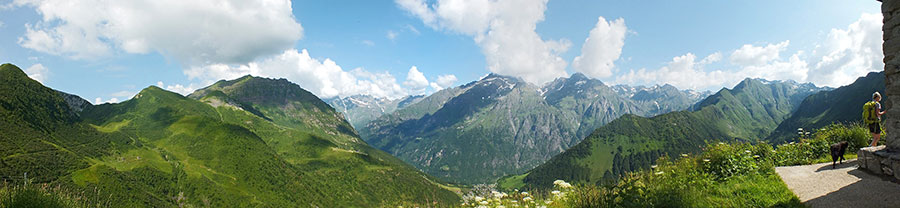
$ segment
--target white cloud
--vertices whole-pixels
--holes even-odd
[[[434,5],[429,5],[422,0],[396,0],[397,5],[420,19],[431,28],[450,31],[472,36],[474,40],[481,48],[486,58],[488,70],[495,73],[520,77],[527,81],[538,84],[542,84],[567,75],[565,71],[567,64],[559,55],[567,50],[571,44],[568,40],[543,40],[535,31],[537,23],[543,21],[546,8],[547,0],[440,0]]]
[[[118,103],[119,101],[119,99],[115,98],[111,98],[105,101],[100,97],[96,97],[98,98],[95,98],[93,103],[94,105],[106,103]]]
[[[451,87],[457,80],[456,76],[451,74],[447,75],[439,75],[435,82],[430,83],[430,85],[435,91],[439,91],[445,88]]]
[[[394,40],[399,34],[396,32],[392,30],[388,30],[386,34],[386,37],[390,40]]]
[[[881,13],[872,14],[864,13],[857,21],[851,24],[845,29],[832,29],[824,43],[813,51],[811,60],[813,64],[809,74],[809,81],[819,84],[833,87],[852,83],[857,77],[873,71],[882,71],[884,67],[882,46],[883,42],[882,34],[883,18]]]
[[[731,63],[716,70],[707,70],[708,65],[720,61],[722,55],[716,51],[699,62],[695,62],[696,56],[690,53],[675,58],[665,66],[655,70],[639,69],[622,74],[616,78],[616,83],[643,84],[659,84],[668,83],[680,88],[699,89],[711,89],[721,87],[731,87],[744,78],[762,78],[770,80],[794,80],[800,82],[811,82],[819,86],[838,87],[852,83],[856,78],[870,72],[883,70],[882,39],[881,35],[882,19],[881,14],[862,14],[861,18],[844,29],[832,29],[824,42],[819,45],[810,55],[801,50],[786,58],[779,56],[791,42],[785,41],[775,44],[768,44],[764,46],[744,45],[734,51],[729,58]]]
[[[26,69],[25,72],[30,78],[35,80],[43,84],[46,80],[49,75],[49,70],[41,64],[34,64]]]
[[[701,61],[700,63],[704,65],[707,64],[709,64],[717,62],[721,60],[723,56],[722,55],[720,52],[716,52],[712,54],[711,54],[702,60]]]
[[[364,40],[360,42],[365,45],[372,47],[370,46],[375,46],[375,43],[373,41],[369,40]]]
[[[411,25],[407,24],[406,26],[407,30],[408,30],[416,35],[420,35],[421,33],[417,28]]]
[[[598,21],[596,25],[590,32],[589,36],[585,41],[581,51],[582,55],[575,58],[572,64],[575,71],[581,72],[590,77],[597,78],[605,78],[613,75],[612,71],[615,66],[613,62],[619,58],[624,44],[625,36],[627,29],[625,25],[624,19],[620,18],[613,21],[608,22],[602,17],[598,17]]]
[[[427,79],[424,74],[419,71],[416,66],[412,66],[409,70],[407,74],[407,79],[403,84],[408,87],[409,87],[413,94],[420,94],[424,93],[426,89],[429,85],[429,81]]]
[[[191,65],[214,63],[245,63],[264,55],[275,54],[291,47],[302,35],[303,28],[293,17],[290,0],[251,1],[231,0],[226,1],[208,0],[185,1],[177,0],[148,0],[128,1],[106,0],[16,0],[15,5],[33,7],[44,19],[32,24],[26,24],[26,34],[17,41],[24,47],[46,53],[78,59],[89,59],[110,55],[119,51],[141,54],[154,51]]]
[[[785,49],[789,45],[789,41],[784,41],[777,44],[769,44],[765,47],[755,46],[748,44],[743,45],[742,47],[736,50],[731,54],[730,59],[732,63],[740,65],[762,65],[779,58],[779,53]]]
[[[214,64],[198,67],[192,67],[184,72],[190,79],[201,82],[196,86],[204,86],[222,79],[234,79],[247,74],[264,77],[285,78],[322,98],[329,98],[337,96],[344,97],[361,94],[365,94],[383,98],[398,98],[417,92],[424,75],[416,67],[411,68],[406,81],[404,85],[411,84],[415,89],[405,88],[399,84],[397,79],[389,73],[385,72],[375,73],[359,68],[347,71],[330,59],[320,60],[311,57],[307,50],[298,51],[293,49],[284,51],[282,54],[241,65]],[[187,89],[196,89],[193,84],[188,87],[181,86]],[[427,78],[424,85],[428,86]],[[178,88],[174,86],[171,90]]]
[[[705,89],[711,87],[720,86],[727,81],[733,81],[734,77],[730,74],[719,70],[710,72],[703,71],[704,65],[696,62],[696,55],[690,53],[681,56],[675,57],[666,65],[657,70],[651,70],[643,69],[630,71],[621,75],[616,78],[616,83],[640,84],[660,84],[667,83],[681,89]],[[713,54],[709,57],[715,58],[716,54]]]
[[[457,77],[454,75],[450,74],[448,75],[442,75],[438,76],[436,83],[439,86],[443,88],[446,88],[451,86],[457,81]]]

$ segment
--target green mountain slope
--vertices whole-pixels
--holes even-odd
[[[699,152],[701,147],[708,141],[724,141],[741,140],[750,141],[765,137],[798,106],[802,98],[822,89],[808,84],[799,84],[791,82],[771,82],[755,79],[746,79],[730,90],[724,89],[696,104],[697,111],[679,111],[648,118],[632,115],[626,115],[596,130],[583,141],[523,175],[501,179],[499,183],[507,185],[515,184],[533,187],[551,187],[553,181],[559,179],[581,183],[600,183],[605,180],[612,180],[626,172],[649,167],[660,155],[673,155]]]
[[[480,80],[458,87],[442,90],[414,104],[380,117],[360,130],[360,134],[369,144],[393,154],[432,175],[457,183],[487,183],[505,175],[524,172],[575,144],[596,128],[624,114],[652,115],[654,111],[662,111],[687,108],[695,102],[671,103],[662,102],[665,109],[659,108],[659,103],[639,101],[624,97],[598,80],[588,78],[581,74],[576,74],[569,78],[560,78],[541,88],[513,77],[491,74]]]
[[[306,207],[389,206],[404,202],[426,205],[458,203],[458,196],[409,166],[381,151],[369,147],[357,137],[347,122],[327,104],[289,82],[250,77],[220,82],[206,89],[205,94],[196,100],[154,87],[145,88],[133,98],[122,103],[87,106],[78,114],[64,96],[27,78],[17,67],[7,64],[0,68],[4,82],[0,84],[0,109],[3,146],[0,170],[3,175],[14,176],[28,172],[33,182],[48,182],[85,190],[99,190],[98,196],[108,197],[122,207],[225,206]]]
[[[881,92],[885,97],[885,77],[884,72],[873,72],[864,77],[861,77],[851,84],[829,91],[819,92],[808,97],[801,103],[797,111],[793,113],[790,117],[780,124],[767,139],[775,143],[781,143],[790,141],[797,136],[797,128],[803,128],[807,130],[811,130],[818,129],[833,123],[838,123],[861,122],[862,105],[871,100],[872,94],[876,91]]]

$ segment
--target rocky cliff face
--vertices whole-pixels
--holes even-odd
[[[900,96],[892,96],[895,95],[900,95],[900,58],[896,57],[900,54],[900,1],[894,0],[884,0],[882,6],[882,13],[884,18],[883,33],[883,37],[884,41],[883,45],[885,78],[886,88],[884,103],[887,111],[885,122],[885,130],[888,132],[898,132],[900,129],[900,108],[893,108],[893,104],[900,102]],[[890,133],[884,138],[889,148],[896,150],[900,150],[900,134],[896,133]]]

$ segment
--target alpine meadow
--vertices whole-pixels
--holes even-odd
[[[651,1],[647,2],[530,0],[391,0],[387,1],[235,0],[158,1],[0,0],[0,208],[35,207],[426,207],[529,208],[614,207],[900,207],[900,108],[892,108],[900,99],[900,44],[894,36],[900,23],[899,0],[843,1]]]

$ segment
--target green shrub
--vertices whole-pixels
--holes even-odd
[[[708,149],[703,153],[701,167],[703,171],[712,175],[719,180],[725,180],[731,177],[739,175],[743,175],[756,172],[761,168],[757,161],[764,159],[759,153],[762,152],[757,147],[748,143],[739,143],[731,144],[717,143],[719,144],[708,145]]]
[[[870,144],[871,136],[866,127],[859,123],[846,124],[848,125],[836,124],[832,124],[821,129],[813,135],[817,139],[821,138],[831,144],[846,140],[849,144],[848,151],[853,150],[857,150]]]
[[[0,188],[0,208],[61,208],[65,207],[69,208],[78,207],[108,207],[110,204],[98,201],[91,201],[86,197],[84,192],[74,193],[59,186],[53,187],[46,184],[36,185],[13,185],[5,183]]]

